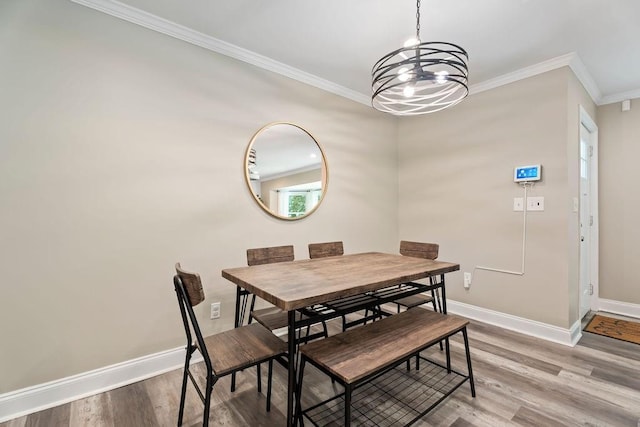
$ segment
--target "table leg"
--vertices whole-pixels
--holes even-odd
[[[240,326],[240,307],[241,293],[241,289],[238,285],[236,288],[236,295],[235,312],[234,327],[237,328]],[[236,381],[236,376],[234,371],[231,377],[231,392],[235,391]]]
[[[447,314],[446,297],[445,275],[441,273],[440,279],[442,294],[442,310],[443,314]],[[449,373],[451,372],[450,359],[450,349],[449,338],[447,337],[445,341],[446,356],[446,360],[447,372]]]
[[[442,302],[442,310],[443,314],[447,314],[446,297],[445,274],[441,274],[441,278]]]
[[[296,340],[295,333],[296,329],[295,324],[295,310],[288,311],[288,377],[287,400],[287,426],[290,427],[294,425],[293,412],[294,414],[294,401],[295,397],[294,395],[296,383],[295,378],[295,362]]]
[[[236,294],[235,313],[235,317],[234,324],[236,328],[240,326],[239,324],[240,308],[241,292],[241,288],[237,286],[236,289]]]
[[[350,427],[351,425],[351,407],[352,389],[350,384],[345,384],[345,397],[344,401],[345,409],[345,413],[344,426],[346,427]]]

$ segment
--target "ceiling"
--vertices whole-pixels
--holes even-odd
[[[366,103],[370,95],[371,66],[383,55],[400,47],[415,31],[416,6],[413,0],[330,0],[314,1],[288,0],[191,0],[187,2],[171,0],[72,0],[174,36],[310,83]],[[469,54],[469,81],[472,91],[524,77],[564,65],[570,65],[598,105],[640,96],[640,0],[468,0],[446,1],[422,0],[421,15],[421,41],[445,41],[460,44]]]
[[[275,179],[284,176],[321,169],[323,158],[323,154],[317,142],[304,130],[296,126],[284,123],[270,125],[260,130],[253,139],[251,147],[256,151],[256,165],[254,169],[263,180]]]

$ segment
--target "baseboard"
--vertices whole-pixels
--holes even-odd
[[[32,413],[110,390],[164,373],[181,367],[184,360],[184,348],[176,348],[65,378],[0,395],[0,423]],[[574,346],[581,337],[581,329],[579,321],[567,329],[459,302],[447,300],[448,311],[472,319],[528,335],[569,346]],[[600,299],[600,310],[640,318],[640,305],[631,304]],[[198,355],[191,360],[196,364],[202,358]],[[280,333],[287,333],[284,328]]]
[[[110,390],[164,373],[182,367],[184,360],[185,349],[183,347],[157,353],[76,375],[0,395],[0,423],[49,408]],[[192,360],[196,362],[202,359],[199,354]]]
[[[623,302],[612,300],[604,299],[600,298],[598,302],[598,310],[607,312],[636,318],[640,318],[640,304],[636,304]]]
[[[581,333],[580,322],[576,322],[570,329],[566,329],[559,327],[491,310],[447,299],[447,306],[448,312],[452,313],[510,330],[568,346],[574,346],[581,337]]]

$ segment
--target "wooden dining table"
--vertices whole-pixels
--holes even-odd
[[[439,286],[442,292],[443,302],[443,312],[446,312],[446,298],[443,274],[459,270],[459,264],[448,262],[376,252],[367,252],[347,255],[226,269],[222,269],[222,276],[248,292],[256,295],[288,313],[288,373],[287,426],[293,425],[294,419],[296,380],[296,329],[304,325],[296,315],[297,311],[305,312],[306,325],[322,320],[341,315],[388,302],[398,298],[416,294],[432,288],[414,281],[432,276],[440,276]],[[362,304],[353,303],[347,304],[331,303],[337,301],[359,301],[358,296],[366,295]],[[310,307],[322,307],[322,309],[310,309]],[[409,287],[401,284],[412,283]],[[342,307],[335,310],[331,307]],[[313,313],[319,313],[314,318]]]

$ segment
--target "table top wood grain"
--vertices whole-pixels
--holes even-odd
[[[283,310],[288,311],[349,296],[379,289],[390,286],[459,270],[459,264],[376,252],[355,254],[244,267],[223,269],[221,273],[223,277]]]

